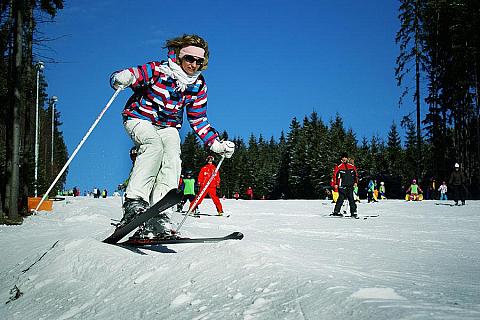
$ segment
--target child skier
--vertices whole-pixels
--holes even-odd
[[[373,180],[369,180],[369,182],[367,186],[367,195],[368,203],[373,202],[377,202],[377,201],[374,195],[375,189],[375,184]]]
[[[145,211],[150,205],[160,201],[169,190],[177,188],[181,170],[179,130],[183,120],[183,110],[186,109],[187,117],[191,127],[207,147],[213,152],[224,154],[228,158],[233,155],[236,146],[230,141],[220,141],[217,132],[207,121],[207,87],[202,72],[208,65],[209,53],[207,41],[196,35],[184,35],[167,41],[165,46],[168,50],[168,61],[154,61],[138,67],[134,67],[113,73],[111,83],[114,89],[130,87],[134,94],[128,99],[122,114],[125,129],[137,147],[138,154],[126,190],[126,197],[123,207],[125,213],[118,227],[125,225],[137,215]],[[169,219],[164,213],[147,221],[143,228],[139,228],[135,236],[142,237],[162,237],[172,235],[167,225]]]
[[[423,193],[422,189],[417,184],[416,179],[414,179],[413,178],[412,183],[408,189],[407,190],[407,196],[409,192],[410,196],[407,198],[411,201],[418,201],[423,199],[421,195],[421,193]]]
[[[380,197],[381,201],[382,200],[386,199],[386,191],[385,186],[383,181],[381,182],[380,183],[379,191]]]
[[[438,190],[440,193],[440,200],[448,200],[447,194],[448,188],[445,181],[443,181]]]
[[[195,198],[195,187],[196,183],[191,170],[187,170],[186,173],[185,177],[182,181],[182,185],[183,195],[182,201],[177,205],[177,211],[180,212],[182,211],[184,205],[187,201],[188,200],[191,206],[192,203]],[[196,207],[195,212],[197,209]]]

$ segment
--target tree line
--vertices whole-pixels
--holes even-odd
[[[407,187],[413,179],[419,180],[420,184],[428,185],[433,177],[437,181],[448,179],[448,176],[434,175],[416,176],[416,131],[413,121],[404,120],[405,133],[404,144],[396,124],[392,123],[386,139],[376,136],[359,141],[352,129],[346,129],[343,120],[339,114],[327,123],[314,111],[300,122],[295,117],[291,122],[287,133],[281,132],[279,139],[250,136],[247,142],[240,138],[233,138],[237,150],[232,158],[224,161],[222,165],[220,194],[230,198],[237,192],[244,196],[248,187],[253,187],[256,199],[325,199],[330,186],[334,165],[339,164],[340,156],[345,151],[358,167],[360,195],[365,196],[369,179],[386,182],[387,192],[390,198],[403,198]],[[182,145],[182,166],[184,170],[191,170],[197,174],[205,163],[208,153],[198,140],[194,133],[190,132],[186,136]],[[227,140],[228,134],[224,131],[220,136]]]
[[[0,60],[0,182],[0,222],[21,223],[22,216],[27,214],[27,197],[33,195],[35,189],[42,196],[51,182],[65,163],[68,156],[62,133],[59,129],[61,116],[57,111],[53,112],[53,101],[46,92],[48,86],[39,63],[41,57],[36,51],[46,41],[38,30],[38,24],[50,21],[63,6],[63,0],[15,0],[13,1],[2,1],[0,7],[0,50],[2,54]],[[57,189],[62,189],[66,179],[64,175],[57,184]],[[37,183],[35,183],[35,171],[37,171]],[[36,107],[38,103],[38,118]],[[37,118],[39,124],[37,133]]]

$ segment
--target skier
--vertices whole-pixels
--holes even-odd
[[[355,184],[353,189],[353,193],[355,202],[361,203],[359,202],[361,202],[358,192],[358,184]]]
[[[183,190],[183,196],[182,200],[177,206],[177,212],[181,212],[183,208],[188,199],[190,206],[195,198],[195,185],[196,183],[191,170],[187,170],[185,174],[185,178],[183,179],[182,180],[182,186],[183,187],[179,188]],[[198,206],[196,209],[195,207],[195,212],[197,212]]]
[[[220,175],[218,171],[211,183],[206,190],[201,196],[198,200],[196,207],[192,207],[193,203],[191,203],[191,211],[194,211],[201,203],[207,194],[211,197],[216,207],[217,213],[219,216],[223,215],[223,209],[219,199],[216,193],[216,189],[220,184]],[[201,190],[203,190],[206,184],[209,180],[213,174],[217,167],[213,163],[214,157],[210,155],[206,158],[207,164],[202,167],[199,174],[198,178],[198,182]]]
[[[335,205],[334,212],[330,215],[337,216],[343,216],[340,212],[342,205],[346,197],[349,203],[350,209],[350,213],[352,217],[357,217],[357,206],[354,200],[353,191],[354,185],[356,185],[358,181],[358,175],[356,167],[348,162],[348,157],[346,153],[341,154],[341,163],[335,167],[334,172],[332,179],[334,186],[334,188],[338,188],[339,197],[338,198]]]
[[[223,154],[229,159],[233,154],[236,146],[230,141],[221,141],[217,132],[207,120],[207,87],[202,72],[208,65],[209,53],[207,41],[196,35],[185,35],[165,41],[168,51],[168,61],[150,62],[138,67],[133,67],[112,73],[111,84],[114,89],[130,87],[134,94],[129,98],[122,113],[125,129],[137,147],[137,157],[126,190],[126,197],[123,207],[125,213],[118,227],[124,226],[136,216],[147,210],[150,204],[154,204],[164,197],[170,189],[177,188],[181,170],[179,130],[183,120],[183,110],[186,109],[187,118],[191,127],[207,147],[213,152]],[[133,237],[165,237],[173,235],[168,226],[168,215],[162,213],[146,222]]]
[[[133,168],[137,155],[137,148],[134,146],[130,149],[129,154],[130,158],[132,162],[132,170]],[[133,171],[131,170],[128,177],[127,178],[123,183],[118,185],[117,189],[120,190],[125,190],[128,184],[128,182]]]
[[[368,203],[373,202],[377,202],[374,195],[375,189],[375,184],[373,180],[369,180],[369,182],[367,186],[367,195]]]
[[[466,179],[464,173],[460,169],[460,165],[457,163],[455,163],[454,168],[455,168],[453,172],[451,174],[449,180],[449,184],[453,192],[453,199],[455,203],[455,205],[459,205],[459,200],[461,200],[461,204],[465,206]]]
[[[378,197],[379,193],[377,185],[377,180],[374,180],[374,186],[373,195],[373,199],[376,201],[374,202],[378,202]]]
[[[407,196],[408,196],[409,193],[411,195],[408,197],[407,198],[407,200],[414,201],[419,201],[423,199],[421,195],[423,192],[419,185],[417,185],[417,182],[415,178],[414,180],[413,178],[412,183],[406,192],[407,192]]]
[[[338,199],[339,195],[338,190],[338,184],[336,187],[334,179],[332,177],[331,183],[330,181],[332,198],[332,203],[336,203]]]
[[[252,187],[250,186],[249,186],[246,191],[247,198],[250,200],[253,200],[254,196]]]
[[[386,192],[385,185],[383,181],[382,182],[381,180],[379,189],[380,199],[382,200],[386,199]]]
[[[447,194],[448,190],[448,188],[445,181],[443,181],[438,190],[440,193],[440,200],[448,200]]]

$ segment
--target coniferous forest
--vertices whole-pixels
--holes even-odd
[[[324,199],[330,183],[333,166],[338,163],[340,152],[347,152],[354,160],[360,175],[359,195],[364,196],[366,183],[371,179],[385,182],[389,198],[402,198],[412,179],[417,179],[425,190],[435,178],[437,186],[449,177],[455,163],[459,163],[467,178],[468,198],[478,199],[480,195],[480,117],[479,96],[480,2],[475,0],[398,0],[400,29],[391,39],[397,43],[399,50],[393,74],[402,90],[398,110],[405,113],[401,123],[390,123],[388,136],[358,137],[354,128],[347,128],[339,115],[334,119],[322,119],[321,112],[305,115],[303,119],[292,119],[289,128],[279,128],[278,138],[251,135],[248,139],[232,136],[237,148],[234,156],[223,164],[221,171],[221,194],[231,198],[236,191],[242,196],[250,185],[254,190],[255,198]],[[44,193],[68,158],[67,149],[61,131],[61,114],[53,110],[54,98],[47,95],[48,82],[43,76],[39,61],[49,58],[38,53],[47,37],[38,33],[38,25],[54,18],[63,7],[63,0],[16,0],[1,2],[0,9],[0,102],[0,220],[17,221],[27,213],[26,198],[33,195],[36,187],[40,196]],[[182,145],[183,167],[197,173],[204,163],[207,153],[193,133],[188,133]],[[34,171],[36,104],[39,103],[38,178],[35,186]],[[55,189],[63,189],[67,173],[58,182]],[[55,147],[53,157],[50,145],[53,137]],[[221,136],[229,138],[225,131]]]

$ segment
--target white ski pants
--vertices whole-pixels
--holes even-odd
[[[164,128],[153,125],[150,121],[137,119],[126,120],[124,126],[127,132],[135,144],[138,148],[136,160],[126,189],[126,197],[131,198],[141,198],[152,205],[157,202],[170,190],[178,187],[179,180],[181,172],[181,161],[180,156],[181,152],[179,131],[175,128],[171,127]]]

